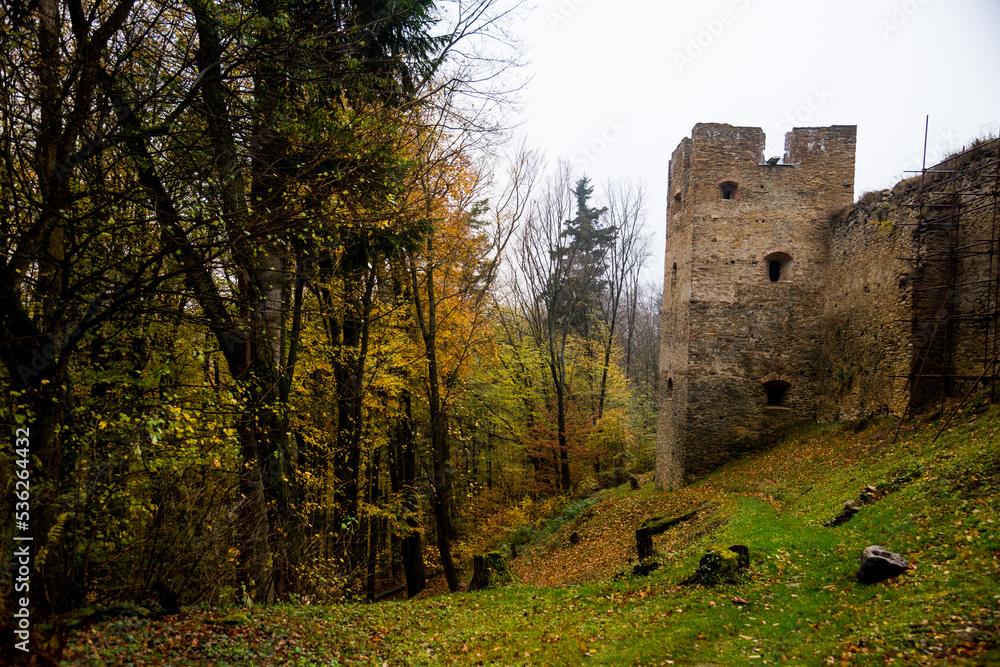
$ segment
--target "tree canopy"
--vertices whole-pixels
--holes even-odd
[[[633,359],[656,341],[632,335],[641,322],[640,251],[623,251],[623,234],[635,234],[642,194],[626,189],[596,209],[588,178],[540,189],[541,157],[527,146],[508,148],[502,118],[483,112],[482,99],[503,95],[489,83],[515,63],[484,51],[476,39],[498,38],[513,9],[493,0],[453,4],[425,0],[322,3],[278,0],[244,2],[127,0],[91,4],[42,0],[4,16],[0,61],[0,379],[6,388],[0,423],[30,440],[23,468],[31,479],[31,522],[8,522],[4,535],[32,537],[33,608],[57,612],[97,600],[273,602],[306,593],[327,600],[377,596],[404,585],[409,596],[421,592],[437,563],[454,591],[490,516],[526,499],[587,492],[597,475],[642,460],[648,447]],[[15,452],[0,453],[0,478],[10,516],[17,515]],[[617,327],[619,304],[628,304],[628,330]]]

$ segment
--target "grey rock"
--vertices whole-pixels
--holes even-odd
[[[832,526],[837,526],[847,522],[861,509],[862,504],[854,500],[848,500],[844,505],[842,512],[832,520],[828,521],[825,525],[829,527]]]
[[[895,577],[910,569],[910,563],[900,555],[889,551],[878,545],[871,545],[866,548],[861,555],[857,577],[860,583],[875,583]]]

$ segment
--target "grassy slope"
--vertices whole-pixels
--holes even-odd
[[[627,486],[602,493],[599,502],[514,561],[522,585],[478,593],[443,596],[417,602],[249,610],[250,624],[229,629],[205,623],[225,611],[191,611],[167,621],[124,620],[101,624],[75,635],[65,664],[206,664],[607,664],[755,665],[787,661],[791,664],[1000,664],[1000,408],[967,413],[932,446],[933,427],[908,426],[897,444],[891,444],[894,422],[877,422],[864,429],[843,425],[811,426],[794,433],[770,451],[737,461],[680,492],[662,494],[648,484],[633,493]],[[655,538],[665,566],[646,578],[611,579],[635,557],[634,529],[644,517],[689,510],[707,499],[709,504],[694,519]],[[742,583],[711,588],[677,586],[694,569],[707,544],[746,544],[751,548],[752,571]],[[865,546],[876,543],[901,553],[918,567],[890,582],[864,587],[854,581],[858,556]],[[870,483],[885,494],[845,524],[831,529],[822,525]],[[568,535],[576,531],[580,544],[569,545]],[[750,604],[735,605],[734,595]]]

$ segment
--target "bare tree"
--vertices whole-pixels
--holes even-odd
[[[609,367],[617,331],[623,310],[631,330],[637,304],[639,277],[643,267],[650,254],[649,245],[651,234],[645,230],[646,197],[644,184],[631,181],[612,181],[605,187],[604,196],[609,224],[615,229],[614,242],[608,252],[608,268],[605,298],[600,300],[604,329],[602,333],[603,360],[596,419],[600,419],[604,412]],[[626,368],[630,354],[631,336],[626,343]]]
[[[569,463],[570,446],[567,429],[569,378],[567,371],[567,344],[572,331],[588,318],[594,289],[605,269],[599,247],[586,249],[592,252],[585,262],[581,256],[585,248],[567,234],[567,222],[586,205],[573,195],[581,189],[579,181],[574,191],[568,164],[560,161],[558,169],[534,204],[520,239],[517,254],[518,267],[513,284],[513,294],[517,307],[537,345],[545,350],[547,364],[555,398],[559,482],[562,489],[568,491],[572,485]]]
[[[630,303],[626,343],[625,372],[632,382],[639,387],[642,395],[656,397],[660,346],[660,335],[662,300],[662,284],[658,282],[640,283],[629,292],[627,299]]]

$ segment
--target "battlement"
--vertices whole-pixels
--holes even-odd
[[[702,160],[710,155],[723,157],[736,161],[746,161],[753,164],[759,164],[763,159],[765,144],[765,134],[761,128],[735,126],[719,123],[700,123],[695,125],[692,131],[692,144]]]
[[[734,161],[742,161],[760,166],[774,166],[765,160],[765,134],[760,127],[736,126],[723,123],[698,123],[693,127],[691,137],[683,139],[677,149],[688,148],[686,152],[694,154],[701,158],[712,156]],[[853,160],[855,152],[857,125],[836,125],[825,127],[796,127],[785,134],[785,152],[782,162],[777,163],[785,166],[814,159],[843,157]]]
[[[857,127],[852,124],[842,126],[816,127],[804,127],[794,128],[785,135],[785,145],[784,163],[800,164],[818,160],[849,160],[853,174],[853,168],[856,149],[856,139]]]
[[[683,221],[676,216],[684,208],[692,215],[705,214],[723,216],[735,212],[733,208],[719,208],[717,201],[721,199],[736,201],[741,214],[746,214],[749,206],[774,207],[779,204],[788,214],[797,209],[804,214],[818,207],[834,209],[850,205],[853,200],[856,140],[856,126],[794,128],[785,135],[785,152],[783,156],[765,157],[765,134],[761,128],[736,126],[718,123],[699,123],[693,128],[691,137],[682,140],[672,154],[669,169],[669,192],[667,218],[668,237]]]

